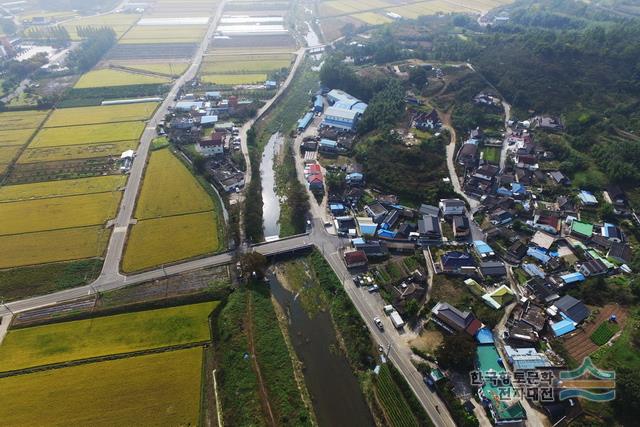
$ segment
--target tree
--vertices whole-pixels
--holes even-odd
[[[429,74],[426,68],[422,66],[416,66],[411,68],[409,72],[409,82],[417,88],[420,89],[424,86],[428,79]]]
[[[625,419],[633,420],[640,416],[640,372],[627,367],[618,367],[616,370],[616,398],[612,403],[617,409],[617,414],[624,414]]]
[[[476,346],[472,338],[466,335],[457,334],[455,335],[445,335],[443,343],[436,351],[435,354],[439,364],[446,369],[451,369],[460,372],[470,372],[473,368],[476,351]]]
[[[242,256],[240,261],[243,274],[247,277],[262,278],[267,267],[268,263],[267,258],[263,255],[257,252],[250,252],[243,255]]]
[[[405,314],[410,318],[414,318],[418,313],[420,309],[420,305],[416,299],[412,299],[406,304],[405,309]]]

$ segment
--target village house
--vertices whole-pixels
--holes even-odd
[[[197,152],[206,157],[212,156],[223,155],[224,153],[224,146],[225,142],[226,134],[222,132],[215,132],[207,139],[201,140],[197,142],[195,148]]]
[[[472,312],[468,311],[463,312],[445,302],[439,302],[431,309],[432,318],[437,324],[450,333],[458,333],[463,331],[472,336],[474,336],[482,326],[482,324],[475,316]]]

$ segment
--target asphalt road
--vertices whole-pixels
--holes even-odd
[[[164,119],[169,110],[175,103],[174,99],[185,83],[195,78],[210,40],[222,15],[226,2],[222,2],[219,6],[214,17],[211,21],[207,33],[194,56],[194,60],[188,70],[179,78],[175,82],[166,97],[153,116],[148,122],[140,141],[133,164],[129,173],[129,178],[121,202],[120,208],[114,224],[101,274],[93,285],[99,286],[124,279],[119,270],[125,246],[128,230],[134,211],[136,200],[141,184],[152,140],[157,137],[156,128],[157,124]]]

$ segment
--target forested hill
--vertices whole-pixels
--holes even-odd
[[[610,109],[612,114],[629,104],[635,107],[640,96],[640,24],[627,22],[605,26],[594,26],[581,30],[557,31],[537,28],[525,29],[511,33],[505,32],[496,32],[476,38],[477,48],[471,62],[520,110],[534,110],[538,112],[567,112],[579,106],[595,110],[598,115]]]

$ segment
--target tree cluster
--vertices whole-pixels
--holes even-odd
[[[78,49],[74,50],[69,56],[69,65],[81,72],[86,72],[92,69],[101,59],[106,52],[114,46],[117,41],[116,35],[113,29],[108,27],[99,28],[89,27],[83,27],[78,29],[86,38],[81,44]]]

